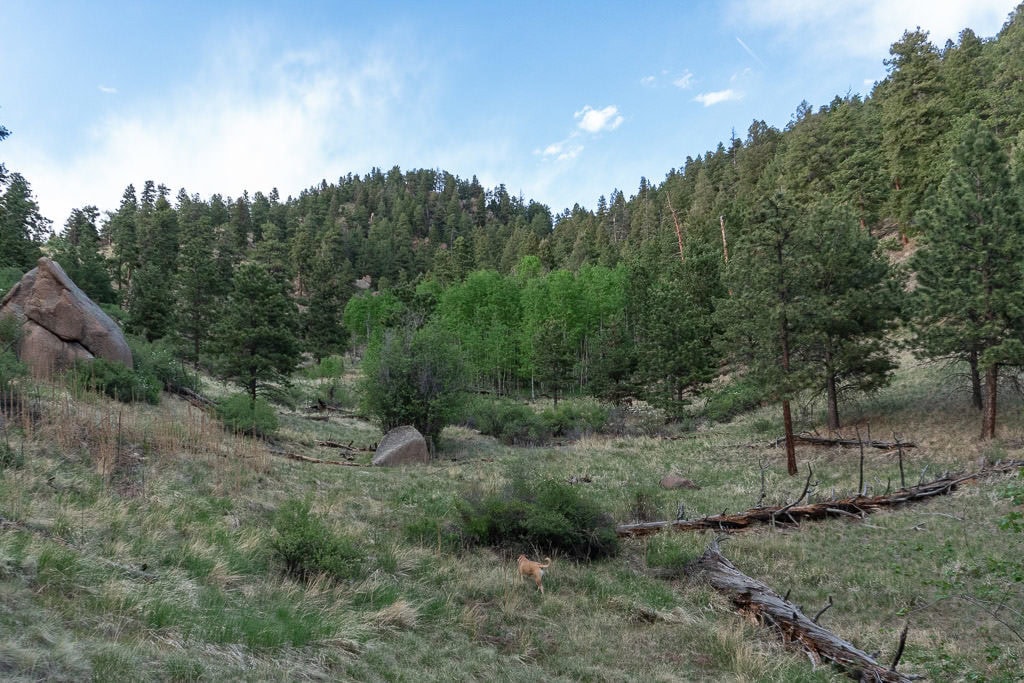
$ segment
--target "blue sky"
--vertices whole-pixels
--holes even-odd
[[[641,176],[660,183],[668,171],[735,135],[743,137],[754,119],[783,128],[803,99],[817,107],[838,94],[865,93],[886,74],[883,60],[904,29],[922,26],[939,46],[968,26],[984,38],[995,35],[1016,3],[1012,0],[759,0],[607,2],[260,2],[71,2],[0,0],[0,122],[13,134],[0,145],[0,160],[29,179],[44,214],[60,229],[72,208],[93,204],[105,211],[115,209],[126,186],[150,179],[206,197],[215,192],[233,196],[277,187],[283,197],[351,172],[362,175],[373,167],[438,168],[542,202],[557,212],[576,203],[588,208],[617,188],[634,195]]]

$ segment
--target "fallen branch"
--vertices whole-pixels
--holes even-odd
[[[856,438],[830,438],[817,436],[805,433],[794,436],[796,440],[805,444],[821,446],[862,447],[874,448],[884,450],[891,450],[901,448],[916,448],[916,442],[890,441],[884,441],[871,439],[863,440]]]
[[[988,474],[1001,473],[1024,467],[1024,460],[995,464],[971,474],[948,475],[935,480],[888,494],[876,496],[857,495],[850,497],[800,505],[755,507],[739,513],[713,515],[691,520],[675,520],[622,524],[615,527],[619,537],[639,537],[657,533],[663,530],[688,531],[711,530],[728,532],[741,531],[759,524],[777,524],[782,516],[797,524],[805,520],[818,520],[842,516],[859,518],[882,509],[925,500],[935,496],[949,494],[961,484]]]
[[[274,455],[297,461],[310,463],[342,466],[357,467],[366,466],[362,463],[346,461],[335,461],[316,458],[288,451],[272,449],[269,451]]]
[[[887,668],[872,657],[804,615],[798,607],[773,591],[769,586],[743,573],[721,554],[717,541],[713,541],[695,564],[706,575],[711,585],[730,599],[740,612],[752,616],[761,623],[777,628],[786,642],[798,644],[807,654],[814,664],[827,661],[841,667],[858,680],[891,683],[906,683],[918,677],[895,672],[896,658],[892,668]]]
[[[198,407],[205,408],[211,408],[216,406],[214,401],[185,386],[169,383],[165,385],[165,390],[168,392],[186,399],[190,403]]]

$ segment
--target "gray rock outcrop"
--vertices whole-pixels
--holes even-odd
[[[391,430],[383,437],[378,446],[372,461],[372,465],[389,466],[413,463],[427,463],[430,459],[429,453],[425,439],[419,431],[411,426],[400,426]]]
[[[132,368],[132,355],[124,336],[117,324],[75,284],[57,263],[47,257],[39,259],[37,267],[28,272],[0,301],[0,317],[14,316],[23,323],[23,335],[18,346],[18,356],[29,368],[33,376],[44,378],[69,367],[78,359],[92,359],[97,357],[120,362]]]

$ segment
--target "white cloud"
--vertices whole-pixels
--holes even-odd
[[[566,161],[574,159],[584,150],[584,145],[573,141],[577,134],[573,133],[570,137],[565,140],[550,144],[542,150],[534,152],[545,158],[554,159],[557,161]]]
[[[693,99],[707,107],[709,107],[723,102],[732,101],[736,101],[742,99],[743,95],[739,92],[732,89],[723,90],[699,94]]]
[[[655,85],[656,81],[656,76],[651,75],[641,78],[641,84],[649,87]]]
[[[624,117],[619,114],[616,106],[610,105],[599,110],[594,108],[587,104],[583,109],[575,113],[574,117],[579,120],[578,128],[589,133],[598,133],[607,130],[613,130],[619,126],[624,121]]]
[[[397,50],[375,49],[354,57],[343,55],[329,45],[295,54],[236,48],[229,40],[223,51],[210,56],[207,69],[189,83],[168,89],[163,96],[144,101],[123,101],[117,112],[97,121],[70,158],[56,158],[26,147],[17,150],[22,160],[17,167],[30,180],[43,212],[59,229],[73,208],[95,203],[102,210],[115,209],[125,187],[131,182],[138,189],[148,179],[206,197],[216,192],[238,197],[243,190],[267,192],[277,186],[283,196],[295,194],[325,178],[330,181],[347,172],[364,172],[375,166],[387,166],[422,154],[424,131],[431,132],[429,99],[430,77]],[[451,161],[466,150],[447,150],[437,162]]]
[[[688,89],[693,86],[694,76],[689,70],[686,70],[679,76],[673,80],[673,85],[680,89]]]
[[[107,94],[117,94],[118,92],[117,88],[109,86],[103,85],[102,84],[98,86],[98,90],[102,93]]]
[[[730,13],[737,24],[771,30],[780,38],[807,43],[813,51],[826,55],[880,59],[886,55],[891,44],[899,39],[904,31],[918,26],[930,32],[932,42],[941,47],[947,39],[956,40],[961,30],[969,26],[982,37],[995,35],[1016,4],[1017,0],[914,0],[861,0],[857,2],[837,2],[833,0],[732,0]]]

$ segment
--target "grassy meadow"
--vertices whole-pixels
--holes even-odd
[[[803,446],[798,449],[799,477],[786,477],[777,411],[767,408],[663,439],[650,427],[623,435],[590,435],[548,447],[510,447],[463,427],[447,428],[438,460],[427,466],[395,468],[314,464],[280,458],[279,450],[340,461],[339,450],[316,445],[329,440],[369,448],[382,436],[374,426],[350,415],[315,421],[300,410],[283,412],[275,445],[228,434],[204,412],[166,394],[159,406],[119,404],[91,394],[70,395],[59,386],[25,388],[21,411],[5,423],[0,490],[0,678],[6,680],[251,681],[841,681],[845,674],[786,647],[771,630],[749,623],[686,565],[708,546],[710,534],[667,534],[624,542],[615,558],[586,563],[555,555],[542,595],[515,574],[514,558],[491,549],[453,543],[460,500],[500,491],[511,481],[582,480],[573,486],[618,521],[675,518],[681,502],[688,517],[747,509],[761,498],[763,472],[766,504],[785,503],[799,495],[810,463],[819,496],[850,494],[858,487],[858,451]],[[821,616],[821,624],[889,663],[904,624],[911,626],[899,670],[939,681],[1015,681],[1024,669],[1024,534],[1010,528],[1020,476],[998,474],[966,485],[952,495],[867,517],[805,524],[801,529],[763,528],[732,536],[721,545],[732,562],[814,614],[831,599],[835,605]],[[979,443],[980,418],[953,387],[952,370],[907,361],[894,386],[845,406],[846,433],[888,440],[895,433],[919,446],[904,453],[908,484],[1000,459],[1024,457],[1024,403],[1007,387],[997,441]],[[277,552],[279,510],[297,504],[350,545],[349,578],[288,574]],[[896,453],[867,451],[865,481],[872,495],[900,485]],[[822,429],[823,408],[813,400],[798,411],[802,429]],[[700,490],[663,491],[657,481],[672,471],[694,480]],[[353,462],[367,466],[371,454],[360,451]]]

